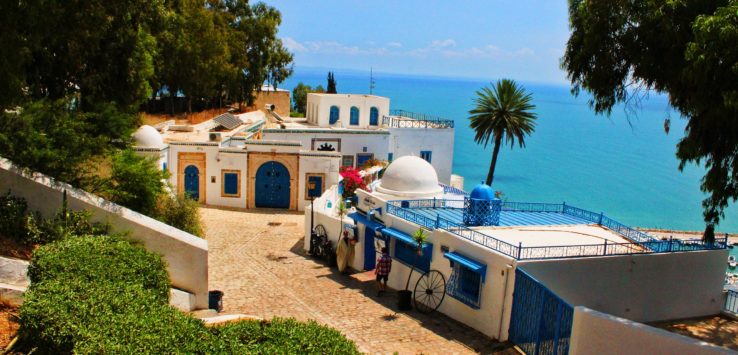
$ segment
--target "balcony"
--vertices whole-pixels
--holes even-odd
[[[390,116],[384,116],[382,123],[385,126],[389,128],[407,128],[454,129],[454,121],[430,115],[411,112],[403,110],[390,110]]]

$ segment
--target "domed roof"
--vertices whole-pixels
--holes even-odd
[[[147,125],[143,125],[133,134],[133,138],[135,143],[135,146],[141,148],[162,148],[164,145],[163,139],[161,135],[154,127]]]
[[[491,186],[487,185],[483,182],[482,182],[472,190],[470,194],[470,198],[484,200],[490,200],[495,199],[495,192]]]
[[[424,160],[416,156],[403,156],[393,161],[386,169],[379,184],[376,189],[377,192],[398,196],[404,196],[413,197],[437,195],[443,193],[443,189],[438,183],[437,173],[431,164]]]

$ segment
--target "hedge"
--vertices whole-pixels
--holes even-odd
[[[115,237],[105,236],[85,236],[66,239],[63,241],[42,246],[36,250],[28,269],[28,275],[31,282],[35,283],[50,280],[63,280],[88,282],[94,284],[100,282],[109,282],[139,285],[144,288],[152,291],[164,303],[168,302],[170,284],[164,261],[157,255],[150,253],[141,247]]]
[[[20,316],[20,350],[42,354],[79,353],[84,354],[97,353],[253,353],[266,354],[287,353],[330,354],[357,354],[356,346],[337,331],[312,322],[301,323],[291,319],[275,319],[269,322],[245,321],[209,328],[204,323],[169,306],[167,301],[168,289],[165,266],[160,257],[147,252],[141,247],[113,237],[70,237],[39,248],[28,267],[32,283],[27,292]]]

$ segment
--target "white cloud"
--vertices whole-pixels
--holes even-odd
[[[400,42],[388,42],[387,45],[388,47],[399,48],[403,47],[402,43]]]
[[[292,38],[291,37],[287,37],[283,39],[283,43],[286,48],[293,52],[304,52],[308,49],[307,48]]]
[[[452,39],[445,39],[443,40],[436,40],[432,41],[431,46],[431,48],[439,48],[437,49],[444,48],[449,48],[454,47],[456,46],[456,42]]]

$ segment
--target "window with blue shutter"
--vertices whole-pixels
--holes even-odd
[[[350,124],[353,125],[359,125],[359,110],[356,106],[352,106],[350,110]]]
[[[421,151],[420,154],[422,159],[426,160],[427,162],[431,163],[432,157],[432,151]]]
[[[370,112],[370,125],[374,125],[374,126],[378,125],[378,115],[379,117],[378,109],[375,107],[371,107]]]
[[[315,174],[308,173],[306,176],[306,186],[305,199],[317,198],[321,196],[324,190],[324,174]]]
[[[222,197],[240,197],[240,188],[239,184],[240,176],[240,172],[233,170],[224,170],[222,174]]]
[[[339,116],[340,112],[338,106],[334,106],[336,105],[330,107],[329,122],[330,124],[334,124],[339,121]]]

